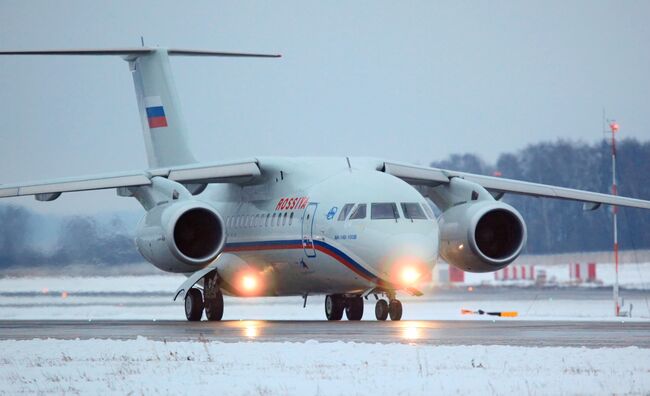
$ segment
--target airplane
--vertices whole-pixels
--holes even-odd
[[[138,250],[145,259],[163,271],[184,274],[187,278],[177,289],[173,299],[183,298],[186,318],[191,321],[223,319],[224,295],[241,297],[262,296],[301,296],[326,295],[324,307],[326,320],[362,320],[365,299],[374,294],[376,320],[400,320],[404,311],[397,292],[421,297],[422,284],[429,280],[439,258],[467,272],[493,272],[505,267],[519,256],[527,241],[526,223],[518,211],[500,200],[507,193],[579,201],[584,202],[584,210],[594,210],[604,204],[650,209],[650,201],[573,189],[407,164],[382,159],[349,157],[319,158],[257,157],[225,162],[201,163],[196,160],[187,143],[187,133],[168,58],[176,56],[277,58],[281,55],[145,47],[139,48],[2,51],[0,55],[41,55],[120,56],[127,62],[134,81],[149,169],[0,186],[0,197],[34,196],[39,201],[53,201],[63,193],[115,188],[118,196],[136,198],[146,212],[137,227],[135,241]],[[441,213],[436,217],[430,204],[435,205]]]

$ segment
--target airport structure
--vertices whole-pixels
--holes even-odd
[[[142,47],[129,49],[2,51],[0,55],[61,55],[120,56],[127,62],[133,78],[149,165],[145,170],[0,186],[0,198],[33,195],[38,201],[51,201],[68,192],[115,188],[119,196],[136,198],[146,212],[136,231],[136,246],[144,258],[162,270],[188,276],[174,296],[184,298],[187,320],[221,320],[224,309],[223,294],[235,296],[298,296],[325,294],[325,315],[328,320],[340,320],[344,313],[350,321],[362,319],[365,298],[376,297],[375,316],[378,320],[401,320],[403,308],[397,293],[422,296],[421,285],[429,280],[439,255],[452,266],[471,272],[493,272],[507,267],[519,256],[527,240],[525,221],[516,209],[500,200],[506,194],[519,194],[584,202],[584,210],[595,210],[603,204],[650,209],[650,201],[407,164],[374,158],[288,158],[252,157],[230,162],[198,163],[187,144],[186,129],[169,62],[170,56],[278,58],[270,55]],[[430,205],[434,204],[442,213],[436,218]]]

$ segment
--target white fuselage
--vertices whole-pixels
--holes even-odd
[[[257,295],[358,294],[376,287],[387,290],[395,290],[418,285],[430,278],[438,253],[438,227],[429,206],[420,193],[404,181],[373,169],[372,160],[349,160],[345,158],[321,159],[273,159],[257,158],[261,166],[267,170],[265,183],[242,187],[232,184],[210,186],[199,198],[213,205],[222,216],[226,224],[227,238],[224,252],[216,259],[223,292],[234,295]],[[402,204],[410,205],[419,214],[418,218],[408,219]],[[241,282],[246,276],[255,277],[255,287],[248,289]],[[366,205],[365,216],[353,213],[359,205]],[[395,209],[394,216],[385,214],[388,207]],[[403,271],[408,271],[413,279],[404,279]],[[346,206],[351,209],[341,216]]]

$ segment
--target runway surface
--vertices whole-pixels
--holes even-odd
[[[155,340],[179,341],[200,340],[227,342],[256,341],[269,342],[304,342],[310,340],[325,342],[408,343],[435,345],[489,345],[586,347],[591,348],[636,346],[650,349],[650,322],[620,322],[520,321],[499,319],[493,320],[380,322],[372,321],[353,322],[301,321],[233,321],[211,322],[161,321],[60,321],[55,320],[39,321],[6,320],[0,321],[0,340],[21,340],[39,338],[78,339],[133,339],[140,336]]]

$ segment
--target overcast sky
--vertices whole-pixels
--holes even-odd
[[[492,162],[503,151],[513,151],[535,142],[561,137],[592,142],[602,137],[602,109],[621,123],[621,136],[650,139],[650,1],[433,2],[357,1],[207,2],[151,1],[0,1],[0,49],[32,49],[139,46],[141,34],[149,45],[237,51],[282,53],[281,60],[173,58],[172,66],[196,157],[208,161],[261,155],[288,156],[374,156],[426,164],[454,153],[473,152]],[[0,183],[146,168],[146,160],[130,73],[126,63],[119,58],[39,57],[1,57],[0,66]],[[138,208],[137,201],[114,197],[114,192],[71,193],[48,205],[27,198],[6,200],[53,212],[95,211]]]

